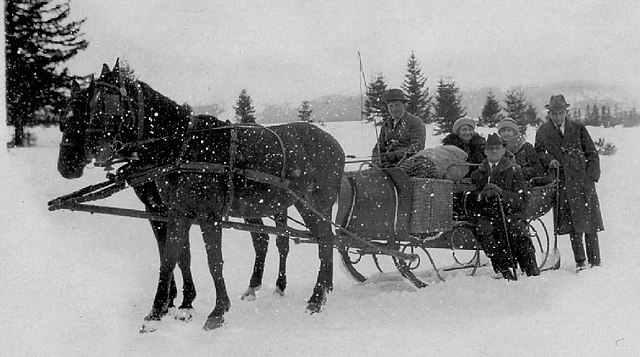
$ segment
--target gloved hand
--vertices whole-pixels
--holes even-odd
[[[552,159],[549,164],[549,167],[555,169],[561,167],[560,163],[556,159]]]
[[[500,187],[493,183],[488,183],[479,194],[478,196],[478,200],[487,199],[485,198],[492,197],[498,197],[502,196],[503,191]]]
[[[390,164],[395,162],[396,160],[396,156],[394,152],[387,152],[381,154],[380,161],[384,164]]]

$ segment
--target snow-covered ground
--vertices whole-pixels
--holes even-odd
[[[198,227],[191,229],[192,263],[198,293],[195,317],[189,324],[166,318],[155,333],[139,334],[138,330],[151,305],[157,283],[158,253],[149,225],[144,220],[66,211],[48,212],[46,201],[104,179],[104,172],[99,169],[86,170],[81,180],[65,180],[55,171],[60,133],[56,128],[33,130],[38,138],[36,147],[0,151],[0,176],[3,184],[0,211],[0,356],[249,356],[379,356],[384,355],[427,356],[640,356],[640,240],[635,228],[640,214],[640,193],[636,178],[640,170],[640,129],[612,129],[588,128],[595,139],[602,137],[618,146],[617,155],[601,157],[603,175],[598,187],[606,230],[601,235],[603,267],[576,274],[567,235],[560,237],[562,269],[514,282],[492,279],[490,268],[482,268],[475,277],[468,276],[469,271],[446,272],[444,283],[427,276],[430,286],[419,291],[393,273],[378,283],[357,284],[342,271],[336,253],[335,286],[322,313],[310,316],[303,312],[317,274],[318,262],[315,245],[292,245],[289,262],[289,285],[284,299],[271,295],[277,274],[277,252],[272,241],[264,283],[255,302],[240,301],[239,296],[247,286],[254,257],[248,232],[224,231],[225,276],[233,304],[223,328],[207,333],[201,328],[214,303],[215,296]],[[328,123],[325,129],[335,135],[349,155],[368,155],[376,136],[372,127],[358,122]],[[142,208],[131,192],[121,192],[107,201],[113,205]],[[442,266],[453,263],[450,251],[435,252],[436,263]],[[426,146],[436,146],[439,138],[428,137]]]

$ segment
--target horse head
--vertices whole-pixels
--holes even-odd
[[[143,82],[123,73],[120,69],[118,60],[112,70],[104,63],[100,77],[95,81],[95,89],[89,104],[89,119],[85,133],[85,145],[88,149],[87,154],[94,162],[96,166],[109,166],[114,163],[135,161],[146,155],[147,164],[156,163],[157,157],[168,157],[167,146],[173,148],[178,147],[189,124],[190,109],[186,106],[182,106],[159,93]],[[164,150],[161,155],[157,153]],[[166,145],[170,142],[174,145]]]
[[[78,178],[82,176],[84,168],[88,161],[85,149],[85,133],[89,119],[89,103],[94,89],[93,76],[83,77],[81,82],[82,86],[75,78],[72,82],[71,89],[71,95],[67,103],[65,114],[61,117],[60,129],[63,133],[59,152],[57,167],[59,172],[64,178],[71,179]]]

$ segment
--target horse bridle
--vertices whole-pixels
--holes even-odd
[[[134,149],[140,145],[144,134],[144,95],[140,83],[135,81],[135,85],[137,94],[135,99],[129,95],[124,83],[120,77],[120,86],[99,80],[95,82],[95,91],[89,103],[89,121],[86,130],[86,135],[94,140],[107,139],[111,155],[120,153],[124,148]],[[135,128],[135,135],[123,135],[124,128]]]

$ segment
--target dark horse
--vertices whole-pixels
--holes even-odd
[[[188,229],[194,222],[200,225],[216,290],[216,305],[203,327],[208,330],[221,326],[230,305],[222,273],[221,234],[221,221],[227,216],[253,219],[285,213],[288,206],[294,205],[318,243],[320,266],[317,281],[307,307],[310,312],[319,312],[332,286],[332,252],[333,236],[330,219],[332,206],[336,199],[344,166],[344,154],[338,142],[328,134],[312,125],[300,123],[265,128],[257,126],[234,126],[211,117],[207,128],[188,131],[189,111],[145,84],[122,76],[117,64],[111,72],[105,64],[102,74],[90,90],[78,92],[78,104],[70,103],[72,110],[88,111],[87,115],[73,115],[67,119],[58,170],[66,177],[79,177],[86,159],[107,160],[121,159],[128,162],[131,170],[138,172],[149,170],[156,173],[152,180],[135,188],[148,210],[159,210],[169,217],[168,223],[152,222],[160,250],[161,263],[158,287],[151,311],[146,318],[142,331],[153,331],[153,321],[159,321],[165,313],[175,287],[172,275],[176,262],[184,273],[189,269]],[[185,282],[185,299],[196,297],[190,272]]]
[[[88,127],[90,112],[90,102],[95,94],[95,86],[93,78],[84,77],[84,83],[88,83],[88,87],[81,87],[74,79],[71,89],[71,96],[60,128],[63,132],[63,137],[61,142],[57,167],[61,175],[66,178],[72,179],[81,177],[85,166],[88,162],[87,152],[92,152],[91,148],[85,149],[85,137]],[[252,239],[256,255],[253,272],[247,290],[242,294],[242,299],[253,300],[262,283],[269,238],[268,234],[252,233]],[[192,303],[196,296],[196,293],[190,270],[190,258],[189,242],[186,243],[178,261],[183,276],[183,301],[179,308],[178,319],[190,319],[192,310]],[[166,215],[167,209],[160,197],[155,182],[151,181],[144,184],[133,186],[134,191],[145,207],[148,212]],[[289,239],[284,236],[278,236],[276,240],[280,258],[279,271],[274,294],[283,295],[286,288],[286,262],[289,250]],[[166,238],[166,222],[158,221],[150,221],[158,246],[161,256],[164,249]],[[143,169],[155,160],[159,162],[165,161],[157,156],[150,156],[145,162],[135,161],[129,162],[128,171],[137,171]],[[190,114],[189,109],[175,106],[176,112],[171,114],[179,119],[182,124]],[[167,309],[174,307],[174,300],[177,295],[176,283],[172,279],[170,294],[167,304]],[[194,128],[205,124],[210,121],[208,116],[202,116],[191,117],[191,123]],[[286,224],[286,214],[276,214],[273,219],[280,224]],[[262,220],[258,218],[247,218],[246,222],[254,224],[262,224]]]

